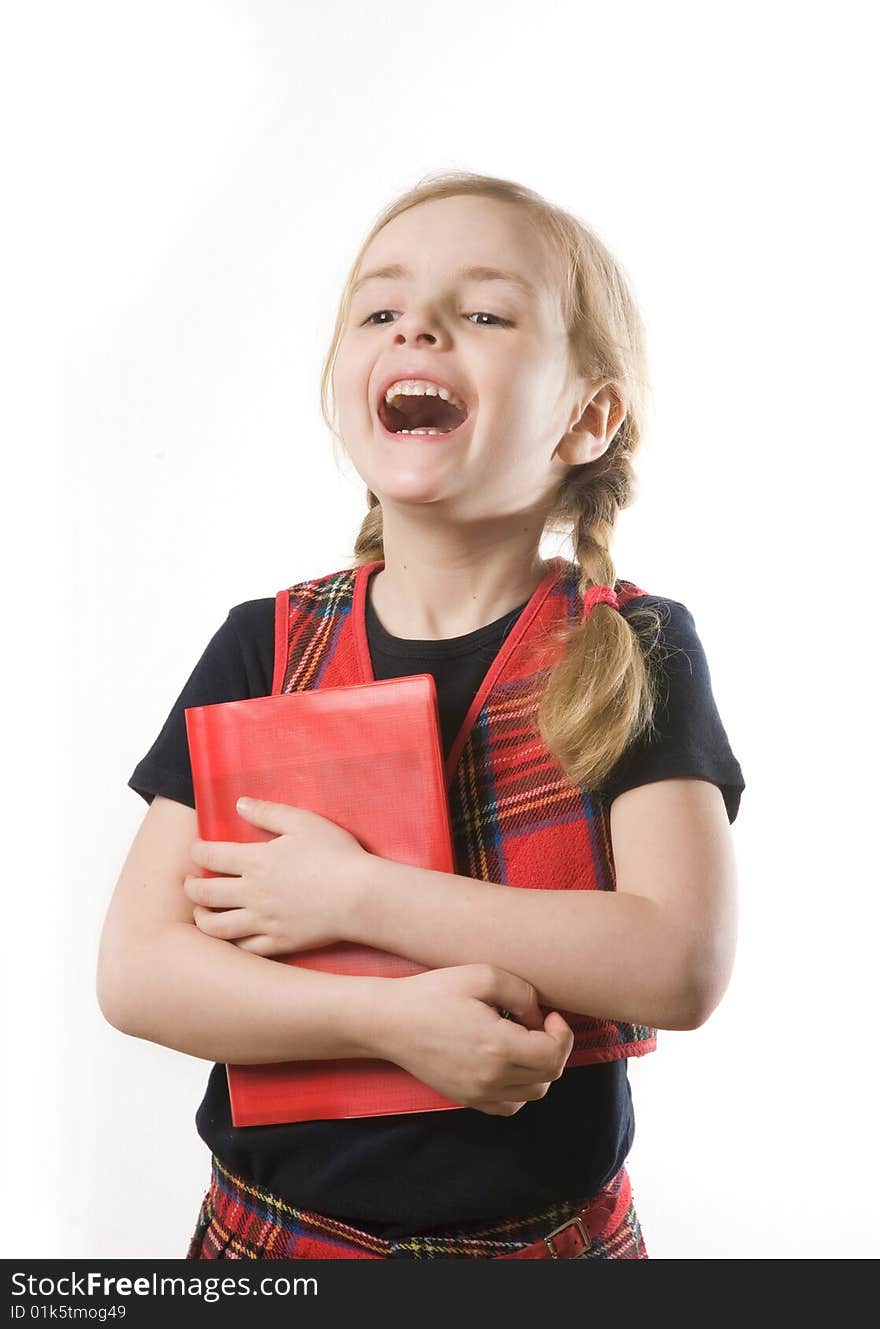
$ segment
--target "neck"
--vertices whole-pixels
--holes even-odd
[[[371,576],[368,593],[374,610],[388,633],[403,638],[430,640],[461,636],[497,619],[532,595],[550,568],[539,552],[541,529],[529,525],[528,518],[518,517],[516,532],[505,530],[502,535],[489,521],[470,531],[420,533],[416,540],[403,524],[385,516],[383,532],[384,566]]]

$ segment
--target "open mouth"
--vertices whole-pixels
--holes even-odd
[[[467,412],[438,396],[426,395],[407,395],[402,393],[393,397],[390,403],[383,398],[379,402],[377,413],[381,424],[386,433],[403,436],[430,437],[446,436],[457,431],[469,416]]]

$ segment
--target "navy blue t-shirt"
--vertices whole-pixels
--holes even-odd
[[[225,1065],[215,1063],[195,1119],[199,1136],[228,1169],[268,1190],[295,1208],[317,1211],[387,1238],[527,1215],[558,1202],[585,1201],[614,1175],[628,1155],[634,1139],[634,1118],[625,1058],[613,1062],[568,1068],[542,1099],[527,1103],[511,1117],[492,1116],[475,1109],[235,1128],[231,1123]],[[661,610],[665,686],[655,719],[658,733],[629,747],[602,788],[608,802],[627,789],[659,779],[692,776],[718,784],[732,823],[745,785],[714,702],[708,665],[689,610],[677,601],[647,595],[630,601],[621,612],[648,604]],[[132,774],[127,784],[149,802],[156,793],[195,808],[184,716],[184,708],[271,694],[274,657],[274,596],[236,604],[210,641],[153,744]],[[382,627],[367,593],[367,637],[376,680],[428,672],[435,678],[445,757],[474,696],[500,646],[527,601],[491,623],[453,639],[421,641],[393,637]]]

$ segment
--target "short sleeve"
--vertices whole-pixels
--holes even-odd
[[[646,734],[624,752],[602,786],[602,795],[609,807],[614,798],[629,789],[663,779],[692,777],[710,781],[721,789],[730,824],[736,819],[745,782],[740,764],[733,752],[714,698],[708,662],[690,610],[677,601],[644,596],[630,601],[622,610],[648,605],[660,609],[661,639],[652,661],[660,676],[659,697],[654,717],[656,732]]]
[[[270,597],[243,603],[230,610],[225,621],[214,634],[196,664],[150,749],[137,764],[127,784],[150,804],[158,793],[196,809],[184,713],[186,708],[271,694],[274,644],[274,599]]]

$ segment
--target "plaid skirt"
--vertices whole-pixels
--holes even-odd
[[[211,1182],[204,1199],[185,1259],[377,1259],[495,1258],[504,1256],[547,1235],[576,1210],[588,1203],[590,1197],[559,1203],[528,1216],[441,1232],[431,1230],[407,1237],[384,1239],[322,1214],[299,1209],[227,1170],[213,1154]],[[632,1197],[630,1178],[624,1165],[592,1199],[597,1202],[613,1197],[615,1204],[601,1232],[594,1238],[589,1249],[576,1258],[609,1259],[644,1259],[648,1256]]]

